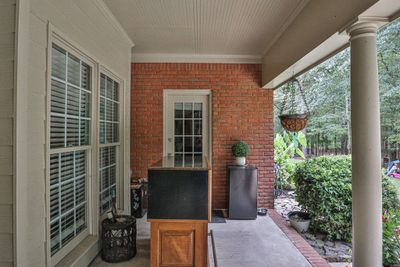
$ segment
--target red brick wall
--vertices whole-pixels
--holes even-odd
[[[132,63],[131,119],[131,165],[133,178],[143,177],[147,175],[147,167],[159,159],[163,152],[163,89],[212,89],[212,146],[213,158],[212,162],[213,170],[213,208],[227,208],[227,189],[226,166],[234,161],[231,152],[231,145],[237,140],[241,139],[248,143],[250,148],[248,163],[257,166],[259,170],[258,193],[258,206],[271,208],[273,204],[273,186],[274,182],[273,167],[273,91],[260,88],[261,80],[261,65],[255,64],[197,64],[175,63]]]

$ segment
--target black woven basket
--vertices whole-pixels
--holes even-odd
[[[114,222],[108,218],[103,220],[102,225],[102,251],[101,255],[103,260],[107,262],[118,262],[125,261],[130,259],[136,255],[136,221],[134,217],[125,215],[116,215],[116,222]]]

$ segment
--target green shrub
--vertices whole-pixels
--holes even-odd
[[[317,232],[321,232],[326,234],[328,239],[347,240],[351,240],[351,159],[347,156],[337,156],[333,157],[323,156],[304,161],[297,165],[295,176],[296,190],[296,197],[303,209],[310,213],[311,219],[311,229]]]
[[[382,217],[383,225],[383,262],[385,266],[390,266],[395,265],[400,263],[400,227],[399,229],[400,221],[400,210],[385,210]]]
[[[351,156],[322,156],[305,161],[297,165],[295,176],[296,190],[297,199],[303,209],[309,212],[311,217],[311,229],[317,232],[325,233],[328,239],[343,240],[351,241],[352,223],[352,211]],[[382,180],[383,190],[383,209],[397,209],[398,204],[397,195],[394,187],[387,176],[383,176]]]
[[[235,157],[247,157],[249,150],[248,146],[245,142],[241,141],[237,141],[232,147],[232,152]]]

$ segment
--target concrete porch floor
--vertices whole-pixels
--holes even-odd
[[[244,266],[253,267],[281,267],[285,267],[289,266],[296,267],[309,267],[311,265],[268,215],[265,217],[259,217],[255,220],[226,220],[226,223],[209,223],[209,229],[213,230],[216,248],[217,258],[219,267],[240,267]],[[150,227],[145,218],[137,219],[137,254],[132,260],[116,264],[103,262],[99,254],[91,264],[90,267],[106,267],[110,266],[127,267],[149,267],[149,239]],[[210,259],[210,267],[214,266],[213,261]],[[210,254],[211,252],[211,240],[210,243]]]

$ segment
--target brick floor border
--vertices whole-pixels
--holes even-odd
[[[296,230],[291,227],[287,221],[283,218],[273,209],[268,209],[268,213],[270,217],[275,223],[285,234],[292,242],[295,246],[300,252],[310,263],[314,267],[330,267],[330,264],[318,254],[310,244],[305,240],[303,238]]]

